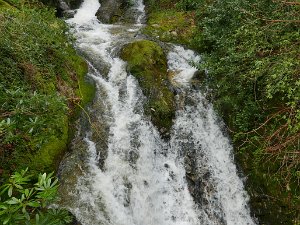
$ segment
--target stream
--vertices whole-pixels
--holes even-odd
[[[225,225],[256,225],[255,219],[251,218],[248,204],[248,197],[234,163],[233,150],[229,140],[221,129],[221,123],[215,114],[212,105],[205,99],[205,94],[193,88],[190,81],[197,70],[192,65],[202,60],[195,52],[176,45],[166,43],[166,47],[169,71],[173,71],[175,75],[172,82],[177,86],[177,109],[169,140],[163,139],[148,117],[144,115],[143,103],[146,99],[136,79],[126,72],[126,63],[117,56],[123,45],[144,38],[140,31],[145,20],[144,6],[142,0],[135,0],[131,8],[134,24],[103,24],[97,20],[95,15],[100,5],[98,0],[85,0],[72,19],[66,20],[76,38],[76,48],[86,59],[89,65],[88,78],[96,83],[96,96],[87,113],[77,124],[77,132],[71,146],[71,150],[64,158],[60,166],[60,187],[61,205],[71,211],[81,225]]]

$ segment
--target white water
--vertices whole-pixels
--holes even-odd
[[[135,25],[130,26],[114,25],[107,25],[99,23],[94,15],[100,5],[97,0],[85,0],[75,17],[68,21],[74,28],[74,32],[77,38],[77,47],[91,62],[89,76],[96,81],[98,93],[106,93],[98,97],[106,106],[106,111],[100,116],[106,118],[109,128],[107,156],[103,168],[99,167],[100,156],[97,152],[96,143],[92,141],[91,132],[87,132],[83,140],[86,144],[86,158],[83,172],[70,195],[73,204],[66,205],[83,225],[209,225],[218,224],[239,225],[253,224],[247,205],[247,196],[243,188],[243,184],[239,178],[231,155],[232,149],[228,140],[222,133],[218,125],[212,108],[199,91],[190,90],[189,81],[196,70],[189,62],[199,62],[200,58],[193,52],[178,46],[173,48],[168,55],[168,61],[169,69],[175,73],[174,81],[182,91],[178,99],[182,108],[177,111],[170,141],[166,142],[161,139],[156,129],[143,114],[142,103],[144,97],[134,77],[126,73],[126,63],[114,56],[115,49],[125,42],[130,42],[138,31],[144,16],[144,6],[141,0],[136,1],[134,6],[138,11]],[[202,192],[203,204],[196,204],[190,193],[186,177],[186,168],[184,156],[190,152],[194,152],[195,170],[203,181],[200,185]],[[95,69],[102,66],[110,68],[108,74]],[[205,181],[202,174],[210,174]]]

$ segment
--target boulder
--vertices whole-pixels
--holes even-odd
[[[162,48],[156,42],[145,40],[141,40],[125,45],[121,51],[121,58],[127,62],[127,69],[132,75],[136,77],[141,87],[144,94],[147,98],[147,102],[144,105],[145,113],[150,116],[153,123],[164,137],[168,137],[168,133],[172,125],[172,120],[175,115],[175,110],[174,93],[170,90],[167,69],[167,61],[166,56]]]
[[[78,9],[82,3],[84,1],[82,0],[41,0],[41,2],[42,2],[46,5],[56,8],[57,12],[57,16],[61,17],[65,15],[64,12],[68,12],[71,10]]]
[[[96,14],[97,18],[103,23],[114,23],[119,21],[125,13],[131,4],[130,0],[100,0],[101,7],[99,9]]]

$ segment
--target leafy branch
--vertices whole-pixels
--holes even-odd
[[[45,224],[61,225],[66,224],[72,221],[72,218],[67,211],[59,209],[49,208],[50,205],[57,196],[58,180],[53,177],[53,173],[47,174],[39,174],[36,184],[32,182],[36,179],[33,175],[28,175],[28,168],[20,172],[16,172],[9,178],[8,182],[1,186],[0,199],[0,222],[4,225],[28,224],[32,225]]]

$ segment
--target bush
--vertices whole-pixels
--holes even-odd
[[[296,206],[299,202],[299,185],[300,180],[299,171],[300,107],[299,56],[300,48],[299,41],[300,37],[299,20],[299,4],[285,1],[255,0],[242,1],[238,0],[220,1],[203,0],[197,11],[199,31],[195,39],[203,56],[204,62],[203,67],[209,71],[207,82],[212,91],[211,93],[216,107],[227,123],[232,133],[234,143],[254,187],[263,183],[265,185],[260,188],[264,194],[279,198],[282,205],[290,206],[290,210],[284,209],[289,221],[297,214]]]
[[[67,211],[63,209],[49,208],[50,204],[52,203],[56,196],[58,186],[57,181],[52,175],[54,173],[46,174],[46,173],[38,175],[37,181],[35,184],[36,177],[29,175],[27,169],[15,172],[5,184],[1,186],[0,199],[0,221],[2,224],[13,225],[47,225],[61,225],[70,223],[72,220],[72,216]]]
[[[9,2],[16,7],[6,8],[0,7],[0,56],[1,60],[0,71],[0,170],[5,172],[4,176],[8,175],[11,171],[31,165],[32,170],[38,171],[42,170],[51,171],[55,169],[56,162],[66,148],[68,139],[68,125],[69,117],[73,114],[76,104],[90,100],[88,94],[92,96],[91,92],[84,83],[84,76],[87,71],[87,65],[76,53],[72,46],[72,38],[67,34],[68,30],[66,25],[62,20],[55,18],[55,11],[35,1],[23,1],[15,0]],[[42,165],[34,160],[47,163]],[[37,159],[34,155],[39,155],[39,159]]]

